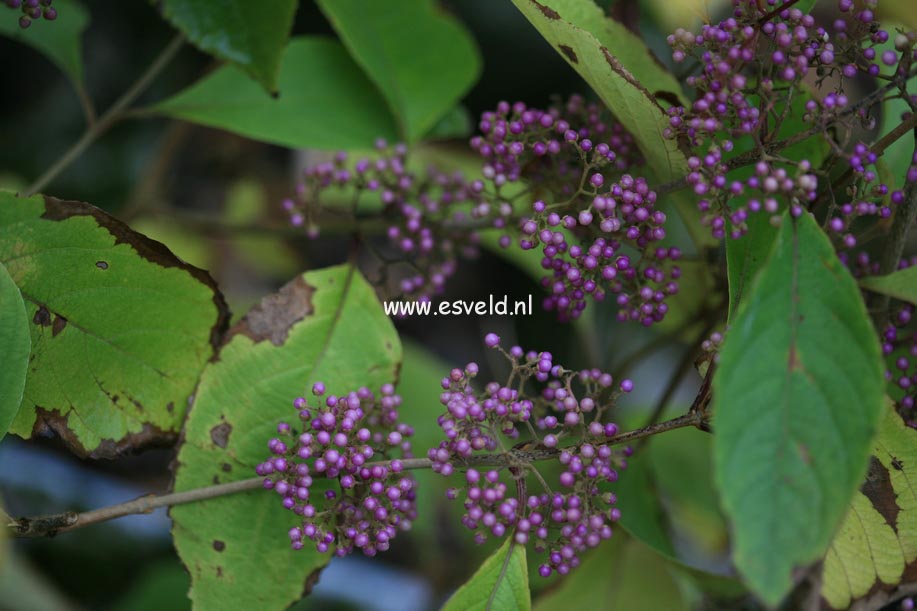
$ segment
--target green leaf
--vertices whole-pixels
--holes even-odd
[[[678,611],[690,608],[665,560],[646,546],[625,536],[616,535],[612,540],[604,542],[585,556],[581,565],[561,581],[558,587],[535,601],[535,611],[565,611],[584,609],[611,611]]]
[[[233,132],[253,139],[295,148],[340,149],[370,149],[378,137],[395,140],[398,134],[393,117],[388,113],[384,100],[338,42],[320,37],[298,37],[291,41],[284,55],[279,76],[280,96],[273,98],[232,66],[223,67],[185,90],[153,107],[153,112]]]
[[[900,300],[912,303],[917,303],[917,267],[909,267],[884,276],[870,276],[860,280],[860,285],[868,290],[890,296]]]
[[[775,604],[792,588],[791,573],[794,568],[814,561],[824,553],[865,471],[871,443],[883,405],[884,379],[879,346],[856,283],[834,253],[830,242],[809,214],[794,220],[786,214],[772,255],[740,308],[725,341],[714,382],[715,478],[734,536],[734,562],[752,589],[769,604]]]
[[[531,607],[525,546],[515,544],[508,536],[503,545],[482,564],[472,577],[453,594],[443,607],[443,611],[483,611],[487,609],[511,611],[515,610],[528,611]]]
[[[825,559],[821,594],[834,609],[846,609],[855,601],[875,590],[892,591],[907,571],[914,580],[917,556],[917,432],[906,425],[890,405],[885,411],[873,449],[873,459],[864,485],[854,498],[846,517],[832,542]],[[867,605],[866,608],[877,608],[881,605]]]
[[[174,437],[182,423],[188,399],[206,362],[211,358],[229,315],[222,297],[208,274],[177,259],[166,247],[137,233],[92,205],[43,197],[18,198],[8,192],[0,192],[0,260],[22,293],[31,330],[32,352],[22,405],[9,430],[23,437],[54,432],[77,454],[108,458],[146,442]]]
[[[722,291],[717,290],[717,285],[712,266],[703,261],[687,259],[674,264],[682,270],[679,282],[679,291],[668,300],[669,310],[665,318],[659,323],[658,330],[665,333],[687,325],[682,336],[691,338],[701,331],[705,319],[709,318],[710,313],[719,309],[724,298]],[[666,270],[674,266],[667,264]]]
[[[818,0],[802,0],[794,5],[796,6],[793,7],[801,11],[805,14],[809,14],[815,6]]]
[[[146,564],[133,581],[127,590],[117,598],[113,605],[107,608],[111,611],[180,611],[192,608],[187,596],[190,581],[188,573],[175,557]]]
[[[728,321],[732,321],[737,313],[739,305],[759,271],[764,267],[778,234],[778,228],[771,224],[769,214],[765,212],[751,213],[747,221],[748,233],[736,240],[728,236],[725,240],[729,297]]]
[[[58,0],[53,4],[58,13],[57,19],[52,22],[38,20],[25,30],[19,27],[18,20],[8,13],[0,21],[0,34],[32,47],[47,56],[80,90],[83,86],[82,43],[82,35],[89,22],[89,15],[82,5],[74,0]]]
[[[180,491],[253,477],[255,466],[264,459],[267,441],[276,434],[277,422],[297,416],[291,402],[317,381],[324,381],[332,394],[364,386],[375,389],[395,379],[401,358],[401,346],[393,325],[385,315],[370,285],[349,265],[305,273],[262,301],[232,331],[217,360],[203,372],[178,455],[175,490]],[[284,609],[302,596],[331,557],[309,547],[294,552],[285,533],[296,523],[296,516],[282,507],[275,494],[257,490],[172,508],[173,536],[177,551],[192,577],[191,599],[198,609]]]
[[[621,524],[627,532],[650,547],[672,559],[675,559],[675,552],[665,526],[659,491],[654,478],[649,453],[643,452],[628,459],[627,469],[623,470],[614,491],[618,497],[618,507],[621,511]]]
[[[0,263],[0,344],[3,348],[0,363],[0,441],[4,437],[21,404],[26,381],[31,343],[26,309],[20,292],[2,263]]]
[[[318,0],[318,4],[355,60],[384,95],[390,108],[399,121],[402,138],[414,143],[427,133],[468,91],[480,76],[481,62],[474,40],[460,23],[437,7],[433,0],[399,0],[395,2],[352,0]]]
[[[606,17],[593,2],[580,0],[512,0],[517,7],[545,38],[588,83],[616,116],[633,134],[641,151],[659,180],[666,181],[680,178],[688,172],[686,159],[674,141],[663,137],[663,130],[669,125],[665,111],[657,100],[659,94],[686,103],[680,87],[674,77],[661,66],[639,38],[620,24]]]
[[[244,0],[224,0],[216,4],[209,0],[163,0],[163,16],[190,41],[201,50],[216,57],[233,63],[245,71],[268,91],[272,93],[278,91],[278,75],[282,55],[289,38],[297,5],[297,0],[274,0],[267,6],[261,3]]]
[[[459,139],[468,137],[473,132],[473,120],[469,111],[465,106],[460,104],[455,106],[438,120],[430,129],[426,135],[426,140],[440,140]]]

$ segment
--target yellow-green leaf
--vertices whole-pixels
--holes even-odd
[[[854,601],[864,596],[874,588],[889,589],[900,582],[907,568],[917,560],[917,431],[907,426],[890,406],[886,411],[875,442],[873,458],[865,484],[855,497],[847,514],[829,549],[824,565],[822,595],[834,609],[846,609]]]

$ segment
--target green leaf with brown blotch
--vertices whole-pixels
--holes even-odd
[[[546,39],[587,82],[616,116],[634,136],[641,151],[659,180],[666,181],[680,178],[688,172],[686,157],[674,141],[662,136],[669,123],[666,113],[659,100],[686,103],[677,80],[655,59],[642,41],[622,25],[604,16],[600,8],[590,0],[512,0],[516,6]]]
[[[298,418],[292,403],[317,381],[323,381],[332,395],[366,386],[374,391],[395,380],[403,353],[398,336],[367,281],[350,265],[304,273],[256,306],[230,332],[217,360],[205,368],[186,424],[177,460],[175,491],[181,491],[254,477],[254,467],[268,456],[267,442],[276,435],[277,423]],[[190,596],[196,609],[284,609],[307,593],[331,554],[319,554],[312,545],[298,551],[291,550],[286,532],[297,523],[296,514],[284,509],[275,493],[261,489],[171,508],[173,542],[192,579]],[[324,482],[318,481],[312,494],[318,494]]]
[[[677,80],[653,55],[642,40],[621,24],[607,17],[592,0],[512,0],[515,5],[541,34],[593,89],[616,117],[631,132],[657,181],[664,182],[680,179],[688,173],[687,158],[676,142],[662,136],[670,121],[662,104],[688,104]],[[717,243],[706,228],[699,225],[700,214],[692,197],[685,192],[674,192],[668,196],[698,248],[716,247]]]
[[[106,458],[148,442],[174,438],[184,418],[188,399],[229,318],[223,298],[208,274],[179,260],[165,246],[142,235],[92,205],[40,196],[20,199],[10,192],[0,192],[0,259],[22,294],[31,331],[31,356],[22,405],[9,430],[19,436],[58,434],[75,454]]]
[[[713,382],[715,480],[733,535],[733,561],[754,593],[774,606],[793,588],[793,570],[814,562],[824,555],[865,473],[874,437],[883,408],[885,385],[879,342],[855,281],[837,257],[830,241],[809,213],[795,219],[785,213],[772,253],[739,307],[728,331]]]
[[[832,542],[824,563],[822,595],[833,609],[847,609],[853,602],[870,595],[871,601],[866,608],[877,608],[890,601],[888,594],[902,581],[917,582],[917,472],[917,430],[907,426],[890,404],[881,422],[873,449],[873,458],[864,484],[855,496],[845,519]]]

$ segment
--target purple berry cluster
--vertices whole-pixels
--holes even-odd
[[[908,424],[917,428],[917,331],[912,323],[915,319],[915,307],[911,304],[903,304],[892,316],[882,334],[882,350],[887,359],[889,368],[886,372],[886,378],[890,387],[889,392],[896,402],[900,412]]]
[[[490,536],[501,537],[510,534],[519,545],[533,542],[536,551],[546,553],[548,558],[539,571],[545,578],[555,571],[564,575],[579,564],[580,554],[612,536],[612,523],[620,518],[615,495],[605,488],[617,480],[619,470],[624,468],[631,448],[615,449],[612,445],[619,427],[602,419],[619,394],[633,391],[633,383],[625,378],[615,389],[612,375],[596,370],[570,371],[555,363],[550,352],[525,351],[517,345],[504,351],[499,337],[492,333],[485,335],[485,345],[503,353],[513,369],[506,383],[490,382],[478,393],[471,385],[479,370],[475,363],[453,370],[442,382],[441,402],[447,410],[437,420],[447,438],[427,453],[434,471],[447,476],[464,467],[464,487],[447,491],[450,499],[462,498],[465,511],[461,523],[474,533],[475,542],[482,543]],[[561,468],[556,490],[550,486],[534,462],[553,459]],[[540,392],[526,394],[526,386],[530,382],[539,386]],[[543,488],[540,494],[528,494],[528,483]],[[506,442],[515,441],[523,436],[527,438],[508,449]],[[475,466],[500,465],[483,471]],[[502,460],[486,462],[496,456]]]
[[[51,6],[53,0],[4,0],[5,4],[11,9],[20,9],[22,14],[18,21],[20,28],[24,29],[29,28],[33,20],[37,20],[43,18],[48,21],[52,21],[56,19],[58,15],[57,10]]]
[[[478,254],[478,227],[505,227],[512,212],[510,204],[491,204],[483,193],[483,181],[468,181],[459,173],[447,173],[431,168],[422,177],[408,167],[407,148],[402,143],[390,148],[383,140],[376,144],[380,155],[374,159],[362,158],[349,166],[346,153],[337,153],[332,160],[309,167],[297,189],[297,198],[284,200],[283,206],[294,226],[304,228],[310,237],[318,236],[318,216],[322,211],[333,212],[335,207],[324,200],[348,198],[353,215],[357,213],[357,206],[371,199],[380,204],[387,224],[385,233],[395,256],[381,258],[383,263],[399,263],[409,271],[397,279],[396,293],[407,298],[426,300],[442,292],[447,280],[455,271],[459,257],[472,258]]]
[[[679,249],[658,246],[665,237],[665,213],[655,208],[656,196],[643,178],[624,173],[642,162],[631,135],[596,104],[588,104],[579,96],[573,96],[564,104],[542,111],[521,103],[500,102],[495,111],[484,113],[479,126],[481,134],[471,139],[471,147],[483,157],[483,176],[494,183],[497,194],[505,184],[524,179],[542,196],[518,222],[522,234],[518,245],[524,250],[542,247],[542,266],[548,274],[540,282],[548,294],[542,303],[546,310],[555,311],[561,321],[579,318],[590,297],[601,302],[609,293],[616,298],[620,320],[636,320],[647,326],[663,319],[668,308],[663,299],[677,291],[678,268],[667,264],[680,258]],[[635,248],[641,256],[633,257],[622,252],[625,247]]]
[[[648,326],[663,319],[668,309],[665,298],[678,292],[679,266],[671,264],[681,257],[680,249],[663,247],[656,244],[665,237],[665,213],[655,209],[656,196],[643,178],[634,178],[626,174],[606,190],[597,191],[589,205],[581,208],[575,216],[540,200],[533,203],[533,216],[522,218],[520,246],[526,250],[541,246],[543,256],[541,265],[549,273],[540,281],[548,294],[543,303],[544,309],[556,311],[561,321],[578,318],[586,306],[588,297],[601,302],[609,293],[616,301],[619,320],[632,320]],[[642,256],[634,257],[625,252],[625,246],[637,246]],[[593,185],[602,185],[602,174],[594,174]]]
[[[580,96],[574,95],[565,103],[558,104],[546,110],[531,108],[522,102],[511,104],[505,101],[498,103],[496,110],[483,113],[479,126],[480,134],[471,139],[471,146],[483,159],[482,173],[485,179],[492,181],[498,192],[504,185],[524,179],[541,190],[550,193],[553,200],[578,199],[584,185],[583,180],[591,172],[602,171],[608,174],[622,173],[641,162],[633,137],[598,104],[588,103]]]
[[[297,398],[292,405],[298,412],[301,430],[283,421],[277,427],[278,436],[268,442],[270,457],[256,467],[256,473],[264,478],[264,487],[277,493],[284,507],[299,516],[300,524],[291,528],[288,533],[292,548],[300,550],[309,539],[320,553],[332,551],[341,557],[359,549],[368,557],[387,549],[399,530],[407,530],[416,517],[415,480],[405,472],[401,460],[391,456],[412,457],[409,437],[414,433],[411,427],[398,421],[398,407],[402,401],[390,384],[384,385],[378,396],[365,387],[340,395],[327,395],[324,383],[316,382],[311,389],[317,403],[311,406],[306,398]],[[337,486],[325,486],[320,483],[336,481]]]
[[[685,81],[698,92],[690,107],[674,106],[669,109],[670,125],[665,134],[691,147],[689,183],[699,197],[699,206],[715,238],[740,237],[747,231],[748,215],[762,211],[773,217],[787,208],[797,216],[817,201],[818,179],[810,160],[797,161],[767,153],[766,144],[784,136],[780,129],[792,109],[788,99],[805,97],[815,84],[813,96],[803,103],[802,119],[814,125],[813,137],[822,139],[833,152],[848,160],[857,178],[864,182],[853,201],[832,203],[828,227],[844,248],[853,248],[857,243],[850,226],[856,218],[867,216],[888,217],[892,210],[883,202],[889,192],[887,185],[874,185],[875,171],[867,168],[877,157],[861,143],[848,150],[825,126],[833,121],[853,126],[853,121],[872,122],[866,108],[844,119],[849,104],[846,82],[860,74],[879,75],[883,65],[906,69],[913,57],[913,40],[903,35],[895,39],[897,51],[878,52],[876,47],[889,41],[889,34],[875,22],[875,0],[855,4],[852,0],[839,0],[835,19],[828,25],[819,25],[815,18],[790,5],[782,9],[783,0],[733,0],[733,15],[719,23],[706,25],[697,34],[680,29],[668,38],[675,62],[695,61],[700,69]],[[752,177],[737,177],[731,161],[756,150],[761,151]],[[900,193],[891,196],[892,204],[901,198]]]

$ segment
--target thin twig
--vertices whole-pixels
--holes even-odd
[[[51,167],[22,192],[22,196],[29,196],[43,189],[56,177],[74,161],[95,141],[123,117],[127,108],[151,83],[174,57],[183,44],[183,38],[178,34],[157,57],[151,65],[129,89],[96,121],[90,122],[85,132]]]
[[[684,351],[665,388],[647,422],[647,426],[652,426],[658,422],[682,380],[694,363],[696,353],[705,339],[709,336],[716,324],[714,319],[708,319],[695,340]]]
[[[16,518],[6,525],[13,537],[40,537],[49,536],[130,515],[151,513],[154,509],[191,503],[259,489],[264,483],[264,477],[254,477],[248,479],[162,495],[147,495],[124,503],[80,513],[70,512],[45,516]],[[508,467],[556,458],[561,454],[562,448],[539,447],[531,450],[512,449],[501,453],[475,455],[454,464],[459,467]],[[700,413],[689,413],[673,419],[610,437],[603,442],[608,445],[624,444],[649,436],[680,428],[692,426],[705,431],[704,415]],[[433,463],[425,457],[400,460],[404,470],[429,469]],[[391,461],[379,461],[366,466],[391,465]]]

